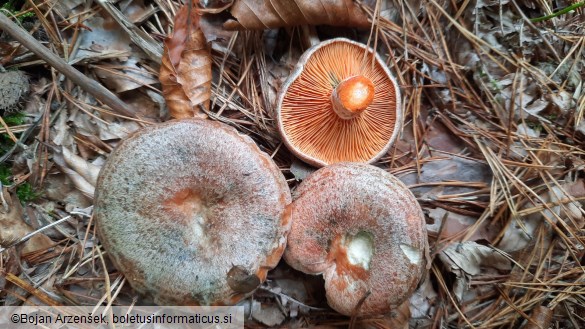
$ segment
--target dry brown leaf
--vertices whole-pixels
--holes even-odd
[[[23,210],[18,199],[5,188],[0,191],[1,196],[0,209],[0,246],[7,247],[26,235],[34,231],[33,228],[23,221]],[[36,234],[24,243],[23,252],[25,253],[47,249],[53,245],[53,243],[45,234]]]
[[[88,29],[80,29],[78,40],[78,45],[75,50],[71,55],[68,62],[72,65],[87,62],[98,62],[105,59],[124,59],[132,55],[131,40],[127,34],[121,29],[117,27],[110,17],[102,17],[95,15],[83,21],[84,26]]]
[[[279,307],[275,304],[263,304],[253,299],[251,312],[254,319],[268,326],[273,327],[283,323],[286,317],[282,312]]]
[[[575,197],[571,192],[578,191],[579,187],[579,181],[572,183],[566,183],[559,186],[552,186],[539,194],[539,198],[545,203],[549,204],[548,208],[543,207],[539,210],[524,217],[511,220],[505,230],[502,238],[497,247],[507,252],[512,252],[520,250],[534,243],[534,239],[537,235],[541,226],[546,232],[544,239],[540,244],[543,248],[547,247],[552,237],[550,233],[552,228],[549,222],[557,222],[558,217],[563,219],[569,227],[573,227],[577,229],[582,228],[585,222],[583,215],[583,209],[581,205],[578,201],[571,201],[568,196]],[[535,205],[527,204],[523,210],[529,210]]]
[[[102,1],[97,1],[98,5],[110,15],[108,16],[116,22],[116,29],[122,29],[130,38],[133,44],[140,48],[151,60],[156,61],[161,58],[162,50],[159,42],[154,39],[151,35],[131,22],[117,7],[112,1]]]
[[[237,42],[234,44],[230,44],[230,40],[236,35],[237,31],[229,30],[224,29],[223,24],[226,20],[220,15],[203,15],[201,18],[199,27],[203,32],[208,43],[210,43],[213,51],[216,51],[225,56],[229,55],[237,57],[235,54],[240,54],[245,43],[241,42]]]
[[[433,313],[435,312],[435,303],[438,297],[438,294],[431,280],[428,271],[425,280],[423,280],[417,289],[411,296],[409,299],[410,305],[410,313],[412,318],[416,318],[420,319],[425,318],[431,318]]]
[[[440,208],[435,208],[433,209],[426,209],[428,212],[428,217],[433,220],[433,224],[427,225],[427,231],[435,235],[440,235],[439,238],[443,239],[456,236],[462,232],[471,228],[478,222],[476,217],[459,214]],[[466,239],[472,241],[485,240],[490,242],[494,241],[501,227],[487,221],[483,221],[477,229],[475,229],[473,234]]]
[[[109,63],[94,66],[96,69],[96,74],[100,79],[109,89],[113,90],[117,93],[120,93],[132,90],[145,86],[149,86],[158,82],[158,79],[140,64],[140,59],[134,56],[130,56],[127,60],[123,61],[114,59]]]
[[[513,252],[518,251],[530,245],[538,233],[538,229],[542,226],[547,233],[545,235],[545,239],[542,243],[543,246],[548,246],[551,238],[550,235],[551,228],[545,221],[541,213],[539,213],[523,218],[515,218],[510,221],[505,229],[503,236],[497,245],[498,248],[506,252]]]
[[[195,9],[188,6],[183,6],[176,15],[174,25],[175,29],[171,37],[167,38],[164,43],[164,51],[160,74],[160,78],[164,96],[167,102],[170,114],[174,118],[207,117],[199,108],[199,104],[208,110],[210,102],[212,73],[211,72],[211,59],[210,50],[204,35],[199,26],[199,17]]]
[[[552,322],[553,312],[551,308],[545,306],[539,305],[533,309],[531,314],[530,319],[526,324],[523,329],[538,329],[549,328]]]
[[[81,191],[77,190],[72,181],[65,174],[52,174],[47,176],[43,184],[44,192],[43,196],[49,200],[65,204],[66,211],[70,211],[76,208],[85,208],[91,206],[92,204],[91,200],[86,197]]]
[[[324,1],[304,0],[284,0],[280,1],[258,0],[236,0],[231,9],[231,13],[234,18],[227,21],[223,26],[227,29],[239,29],[258,30],[271,29],[285,26],[306,25],[322,25],[349,26],[365,28],[371,26],[363,11],[351,0]]]
[[[292,163],[290,169],[291,172],[294,176],[297,181],[301,181],[314,172],[316,169],[303,162],[299,160],[295,159]]]

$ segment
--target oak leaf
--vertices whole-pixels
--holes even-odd
[[[160,73],[160,79],[164,96],[167,102],[170,114],[174,118],[207,117],[200,109],[200,105],[208,111],[210,104],[212,71],[211,67],[212,61],[209,47],[203,33],[199,27],[199,16],[194,8],[187,6],[183,6],[176,15],[173,34],[164,41],[164,51]]]
[[[351,0],[281,0],[277,1],[273,0],[236,0],[231,8],[231,13],[234,18],[227,21],[223,26],[227,29],[235,29],[239,30],[243,29],[256,30],[271,29],[285,26],[306,25],[320,25],[349,26],[365,28],[371,26],[367,18],[363,11]]]

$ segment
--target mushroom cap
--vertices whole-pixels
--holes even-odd
[[[360,43],[344,38],[336,38],[321,43],[308,49],[301,57],[295,68],[284,84],[279,93],[277,108],[278,127],[285,144],[297,157],[310,164],[319,167],[338,162],[357,162],[372,163],[387,153],[397,137],[402,123],[402,107],[398,84],[380,57],[370,48]],[[332,94],[343,81],[356,77],[366,77],[374,87],[374,96],[365,110],[356,116],[345,117],[338,115],[332,102]],[[355,91],[358,104],[364,100],[358,98],[365,93],[357,88]],[[351,99],[343,102],[351,103]]]
[[[238,134],[236,130],[221,123],[198,119],[189,119],[169,122],[145,128],[122,142],[111,154],[101,171],[96,188],[95,215],[99,237],[113,263],[126,277],[135,290],[153,298],[156,304],[177,305],[220,305],[233,304],[253,291],[266,277],[267,271],[277,265],[285,248],[287,233],[290,227],[290,215],[284,211],[291,198],[286,180],[268,155],[260,151],[251,138]]]
[[[289,207],[292,214],[292,225],[284,258],[293,268],[308,274],[324,274],[326,294],[329,305],[338,312],[347,315],[369,315],[386,313],[403,303],[414,291],[424,272],[428,247],[425,219],[418,202],[406,186],[391,174],[379,168],[359,163],[338,163],[318,170],[305,179],[293,193],[293,201]]]

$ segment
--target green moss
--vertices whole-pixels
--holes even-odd
[[[11,13],[13,15],[19,15],[18,18],[17,19],[21,22],[25,19],[27,18],[34,17],[34,12],[28,12],[24,14],[20,15],[19,16],[20,11],[16,9],[16,0],[9,0],[0,6],[0,10],[7,11]]]
[[[539,133],[543,130],[543,127],[541,122],[539,121],[535,122],[529,121],[525,123],[529,128],[534,130]]]
[[[12,126],[24,124],[25,115],[21,113],[17,112],[1,117],[8,126]],[[14,145],[14,141],[10,138],[8,134],[4,133],[5,134],[0,134],[0,154],[3,154],[9,151]]]
[[[0,134],[0,154],[4,154],[10,150],[14,144],[15,143],[11,140],[7,134]]]
[[[18,186],[16,190],[16,193],[20,201],[24,203],[32,201],[36,199],[41,196],[41,193],[37,192],[32,186],[29,182],[25,182],[24,183]]]
[[[0,182],[4,185],[10,185],[11,183],[11,181],[9,179],[10,175],[11,177],[12,175],[11,171],[8,165],[4,164],[0,164]]]
[[[550,121],[553,122],[554,122],[558,119],[558,115],[554,113],[551,114],[547,115],[543,116]]]
[[[30,183],[24,182],[16,188],[16,193],[21,202],[29,202],[39,197],[41,194],[34,189]],[[25,123],[25,115],[17,112],[2,117],[8,126],[21,125]],[[0,181],[4,185],[11,185],[12,183],[10,179],[9,179],[12,175],[11,169],[9,165],[3,162],[0,166]],[[14,141],[5,133],[0,135],[0,154],[7,152],[13,147]]]
[[[20,201],[24,203],[32,201],[40,197],[42,194],[35,190],[31,184],[27,182],[24,182],[16,188],[16,193]],[[12,175],[10,167],[6,164],[0,164],[0,182],[4,185],[11,185],[12,181],[9,179]]]
[[[12,113],[3,117],[3,119],[6,123],[6,124],[10,126],[21,125],[25,123],[25,116],[23,113],[17,112],[16,113]]]

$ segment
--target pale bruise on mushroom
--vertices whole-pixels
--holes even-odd
[[[343,38],[338,38],[323,42],[312,47],[303,54],[294,70],[284,84],[279,94],[277,106],[277,116],[280,134],[288,148],[303,161],[318,167],[339,162],[357,162],[372,163],[387,153],[397,137],[402,123],[402,109],[398,84],[380,57],[365,45]]]
[[[293,201],[289,207],[292,214],[292,225],[284,258],[294,268],[308,274],[324,274],[327,301],[334,310],[346,315],[365,315],[384,314],[397,307],[408,299],[417,286],[424,272],[428,254],[428,245],[424,215],[416,199],[404,184],[386,171],[370,165],[358,163],[339,163],[320,169],[303,181],[293,194]]]
[[[277,265],[285,248],[287,233],[290,227],[290,215],[284,210],[291,198],[287,184],[279,169],[266,154],[262,152],[249,137],[238,134],[236,130],[220,123],[197,119],[186,119],[148,127],[122,142],[109,157],[99,176],[96,191],[95,216],[100,240],[114,264],[126,277],[135,290],[154,299],[155,303],[167,305],[220,305],[233,304],[253,291],[266,277],[267,271]]]

